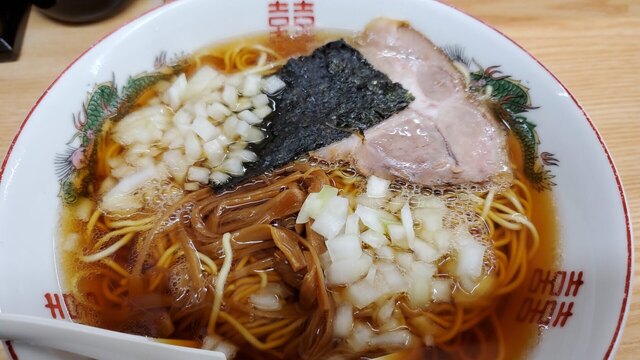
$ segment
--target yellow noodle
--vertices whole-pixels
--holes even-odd
[[[225,233],[222,239],[223,248],[225,256],[223,264],[219,274],[216,280],[215,289],[215,295],[213,307],[211,313],[207,330],[209,335],[215,334],[215,326],[218,315],[220,312],[220,307],[222,300],[226,279],[230,271],[233,258],[232,248],[230,242],[231,238],[231,234]]]

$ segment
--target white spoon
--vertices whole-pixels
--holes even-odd
[[[225,356],[219,352],[176,346],[160,343],[146,337],[122,333],[64,321],[40,318],[31,316],[7,314],[0,313],[0,339],[14,340],[65,351],[100,360],[142,359],[169,360],[181,359],[190,360],[225,360]]]

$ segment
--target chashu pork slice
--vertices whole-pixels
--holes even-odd
[[[506,129],[496,119],[486,104],[476,100],[467,91],[463,76],[444,53],[425,37],[403,22],[385,19],[376,19],[370,23],[357,41],[356,47],[373,66],[384,73],[392,80],[400,83],[414,95],[415,99],[407,108],[364,132],[364,139],[354,136],[319,150],[314,155],[332,161],[343,159],[351,160],[362,173],[389,179],[400,177],[416,183],[428,185],[480,183],[492,180],[497,175],[510,173],[508,158]]]

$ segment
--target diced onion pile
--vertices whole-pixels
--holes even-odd
[[[337,291],[341,291],[346,302],[337,309],[334,321],[334,336],[346,339],[354,349],[361,350],[370,347],[404,347],[412,339],[408,330],[397,330],[399,324],[394,321],[395,299],[405,294],[413,307],[423,308],[434,302],[449,302],[456,285],[460,284],[467,291],[471,291],[482,280],[486,246],[471,235],[467,229],[450,230],[443,226],[443,220],[448,210],[443,201],[434,196],[414,197],[411,207],[405,196],[399,195],[394,197],[388,189],[390,182],[373,176],[368,179],[366,191],[350,203],[349,199],[338,195],[338,189],[326,185],[320,192],[310,194],[303,204],[296,223],[304,223],[313,219],[312,229],[325,237],[328,251],[322,255],[322,265],[327,281],[327,285]],[[379,320],[385,327],[382,332],[373,333],[367,324],[354,321],[353,312],[373,305]],[[446,277],[437,275],[437,264],[445,257],[456,258],[455,270]]]
[[[135,201],[128,200],[129,204],[121,204],[142,181],[172,177],[174,182],[188,191],[193,191],[209,183],[219,184],[227,181],[229,177],[243,175],[245,171],[243,163],[257,161],[257,155],[247,149],[247,144],[260,142],[265,136],[260,126],[266,116],[273,112],[268,95],[279,91],[286,85],[279,78],[272,76],[266,79],[257,74],[244,74],[224,75],[207,66],[203,66],[188,79],[183,73],[178,76],[155,98],[149,101],[148,105],[129,114],[116,123],[112,131],[113,137],[124,149],[122,156],[110,158],[111,176],[104,191],[110,190],[103,206],[106,210],[124,208],[135,209]]]

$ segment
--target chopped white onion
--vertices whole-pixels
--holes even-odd
[[[187,173],[187,178],[188,180],[198,182],[202,184],[207,184],[209,180],[210,170],[203,167],[193,166],[191,167],[190,167]]]
[[[410,271],[412,265],[415,260],[414,254],[409,252],[407,252],[397,251],[395,255],[396,260],[398,264],[402,268],[406,271]]]
[[[184,97],[187,85],[186,75],[182,72],[164,94],[163,99],[164,102],[169,105],[172,109],[177,110],[180,106]]]
[[[245,170],[242,161],[242,159],[238,158],[229,158],[225,160],[224,160],[220,166],[220,170],[221,169],[230,174],[230,175],[237,176],[243,175]]]
[[[140,170],[136,172],[130,176],[122,179],[120,181],[109,193],[104,196],[104,198],[108,198],[112,196],[124,194],[128,194],[139,188],[143,184],[148,181],[152,179],[161,177],[160,168],[153,166],[151,166]]]
[[[263,81],[262,88],[264,92],[270,95],[274,94],[285,88],[286,86],[285,82],[281,80],[278,76],[273,75],[267,78]]]
[[[209,66],[203,66],[192,75],[188,81],[185,91],[184,98],[187,99],[191,99],[200,97],[204,94],[209,93],[216,88],[220,81],[217,81],[218,76],[218,72]]]
[[[238,88],[242,85],[243,81],[243,77],[242,74],[233,74],[235,75],[228,76],[226,79],[226,84],[228,84],[237,88]]]
[[[242,120],[251,125],[253,125],[258,124],[262,122],[262,118],[257,116],[257,115],[252,112],[248,110],[244,110],[238,114],[238,119]]]
[[[136,161],[132,162],[133,165],[139,168],[150,166],[153,166],[155,163],[155,159],[151,156],[143,156],[138,158],[137,157]]]
[[[121,157],[112,157],[106,160],[108,164],[112,169],[125,165],[124,162],[125,162],[123,158]]]
[[[222,98],[224,103],[228,106],[232,108],[236,107],[238,100],[238,93],[237,88],[231,85],[225,85],[222,94]]]
[[[385,198],[388,192],[388,188],[390,184],[390,180],[383,179],[373,175],[367,178],[367,184],[366,193],[368,197],[373,198]]]
[[[70,252],[75,250],[80,242],[81,238],[81,237],[78,233],[72,232],[67,235],[64,239],[62,243],[62,247],[64,251],[66,251]]]
[[[117,180],[114,177],[113,172],[112,172],[111,176],[108,177],[103,181],[98,190],[99,194],[103,194],[107,192],[113,188],[117,184]]]
[[[444,214],[445,213],[443,209],[423,208],[416,208],[413,213],[413,216],[420,221],[422,228],[432,232],[441,229],[443,226],[442,222]]]
[[[217,171],[212,171],[210,175],[210,179],[214,184],[219,185],[227,182],[230,177],[231,176],[223,172]]]
[[[184,132],[190,130],[190,126],[194,120],[195,116],[191,111],[184,107],[183,107],[174,114],[172,121],[174,125],[180,132]]]
[[[261,129],[253,126],[260,123],[272,111],[270,98],[261,92],[263,85],[273,86],[282,81],[276,77],[263,81],[261,75],[243,73],[225,76],[208,66],[202,66],[188,80],[185,74],[180,74],[171,82],[161,83],[161,95],[150,102],[150,106],[144,107],[129,114],[114,126],[114,138],[121,144],[126,146],[123,155],[110,160],[112,183],[135,174],[142,168],[156,165],[158,161],[181,186],[190,191],[196,188],[195,182],[220,184],[228,181],[230,176],[238,176],[244,173],[243,162],[257,161],[257,155],[246,149],[248,144],[262,141],[266,135]],[[120,207],[126,206],[130,208],[142,206],[143,198],[130,196],[119,200]],[[112,191],[113,185],[108,188],[101,186],[102,191]]]
[[[251,100],[248,98],[244,97],[240,97],[237,102],[235,107],[232,107],[232,110],[238,113],[249,109],[253,106]]]
[[[325,253],[320,254],[319,259],[320,257],[320,262],[322,269],[328,269],[331,264],[331,258],[328,251],[323,252]]]
[[[127,164],[123,162],[124,163],[120,166],[116,168],[112,169],[111,174],[114,178],[120,179],[127,176],[131,175],[136,172],[136,167],[127,165]]]
[[[86,222],[90,219],[91,215],[92,215],[95,204],[92,200],[87,198],[83,197],[77,201],[74,211],[75,217],[79,220]]]
[[[245,77],[244,82],[242,86],[242,92],[243,96],[252,97],[258,95],[260,92],[260,88],[261,76],[256,74],[250,74]]]
[[[353,328],[353,310],[351,304],[341,304],[336,310],[333,323],[333,335],[340,338],[345,338],[349,336]]]
[[[338,196],[335,196],[328,200],[321,213],[316,217],[314,222],[311,227],[314,231],[328,239],[336,237],[345,225],[349,207],[349,199]]]
[[[194,121],[191,127],[198,136],[205,142],[207,142],[215,138],[220,135],[221,131],[207,120],[207,118],[201,117],[197,117]]]
[[[388,240],[386,236],[372,229],[369,229],[361,234],[360,239],[366,244],[370,246],[375,249],[377,249],[388,243]]]
[[[257,143],[263,140],[265,136],[263,132],[263,131],[256,127],[251,127],[248,132],[244,139],[245,140],[250,143]]]
[[[345,225],[345,234],[352,234],[359,235],[360,231],[359,230],[359,218],[357,214],[354,213],[350,215],[347,218]]]
[[[325,184],[319,193],[312,193],[308,195],[299,212],[296,222],[297,224],[306,223],[311,218],[315,218],[319,217],[328,201],[337,196],[339,189],[326,185]]]
[[[184,186],[184,190],[189,191],[196,191],[200,189],[200,183],[196,182],[186,182],[188,183],[184,183],[183,188]]]
[[[350,284],[360,279],[366,275],[372,263],[371,257],[364,253],[360,258],[355,261],[351,260],[345,260],[334,262],[326,269],[327,283],[329,286]]]
[[[188,164],[185,163],[184,158],[182,151],[178,150],[169,150],[162,155],[162,160],[171,175],[178,183],[182,183],[186,175],[188,168]]]
[[[414,306],[421,307],[430,303],[432,295],[432,278],[435,272],[435,265],[430,264],[419,261],[415,261],[412,265],[411,271],[409,272],[410,286],[408,295],[411,302]]]
[[[241,149],[239,150],[235,150],[229,153],[230,158],[231,157],[235,157],[239,158],[244,162],[254,162],[258,159],[257,155],[253,152],[249,150],[245,149]]]
[[[270,102],[268,96],[265,94],[261,93],[256,95],[251,98],[252,103],[255,108],[259,108],[260,107],[269,105]]]
[[[357,235],[353,234],[342,234],[325,242],[329,253],[333,262],[344,260],[357,260],[362,254],[362,249]]]
[[[214,334],[212,335],[207,335],[203,340],[202,347],[200,348],[207,350],[213,350],[223,339],[218,335]]]
[[[380,333],[397,330],[399,328],[404,326],[405,325],[404,321],[400,322],[398,318],[392,318],[387,321],[381,324],[380,325],[378,329]]]
[[[404,249],[409,249],[409,247],[404,226],[400,224],[390,224],[386,226],[391,240],[394,245]]]
[[[375,284],[375,279],[377,271],[376,267],[372,266],[367,273],[366,277],[365,278],[366,281],[373,285]]]
[[[235,142],[228,138],[226,135],[222,134],[216,140],[224,147],[231,146],[236,143]]]
[[[304,224],[310,220],[310,212],[312,207],[316,207],[320,209],[323,205],[321,201],[318,200],[318,193],[312,193],[307,196],[300,210],[296,219],[296,224]]]
[[[213,91],[203,96],[201,99],[207,106],[207,107],[212,104],[218,102],[218,103],[222,101],[222,95],[220,91]],[[214,81],[216,85],[215,88],[217,89],[221,87],[223,83],[222,78],[222,76],[218,76]]]
[[[208,116],[206,109],[207,105],[204,101],[197,101],[193,103],[192,104],[192,108],[193,112],[196,116],[197,117],[202,117],[207,118]]]
[[[434,247],[427,243],[423,240],[417,237],[414,243],[414,252],[417,258],[421,260],[426,262],[430,262],[434,261],[439,258],[440,254]]]
[[[233,115],[228,117],[225,121],[223,125],[223,131],[224,135],[230,139],[234,139],[236,137],[237,133],[238,123],[239,125],[240,121],[236,116]]]
[[[238,121],[236,124],[236,130],[237,134],[241,136],[241,138],[246,139],[246,138],[249,134],[249,130],[253,127],[247,123],[243,121]]]
[[[381,285],[385,293],[389,294],[406,292],[408,290],[409,284],[405,278],[400,270],[392,263],[383,262],[379,262],[376,266],[378,276],[380,276],[384,282],[384,286]]]
[[[389,246],[384,245],[376,250],[376,254],[380,259],[384,259],[393,260],[395,256],[395,253],[393,249]]]
[[[163,135],[161,142],[165,146],[171,149],[176,149],[183,145],[183,140],[180,131],[176,128],[169,128]],[[119,159],[117,158],[110,158],[113,159]]]
[[[340,233],[345,223],[348,209],[348,202],[347,198],[335,197],[328,201],[323,211],[315,220],[311,227],[314,231],[328,239],[335,237],[339,233]]]
[[[215,139],[208,142],[203,145],[203,149],[208,160],[208,164],[213,167],[216,167],[220,165],[224,159],[225,155],[224,148],[222,144],[216,139]]]
[[[276,311],[282,309],[282,304],[280,303],[278,295],[270,292],[264,292],[260,291],[253,294],[249,297],[249,301],[255,308],[266,311]]]
[[[151,153],[152,148],[147,145],[141,144],[134,144],[129,147],[128,151],[125,152],[124,157],[127,163],[135,166],[139,164],[140,160],[144,158],[148,158],[153,156]]]
[[[408,244],[409,248],[413,249],[414,247],[415,236],[413,220],[410,207],[408,202],[401,208],[401,218],[405,231],[406,240]]]
[[[129,114],[115,124],[113,131],[113,137],[120,145],[149,145],[161,141],[165,130],[168,128],[170,121],[170,111],[164,106],[156,105],[142,108]]]
[[[383,295],[381,291],[373,284],[365,279],[363,279],[347,287],[347,297],[348,301],[352,303],[356,308],[361,309],[369,305],[374,302]]]
[[[371,339],[375,336],[375,334],[368,324],[360,322],[356,322],[353,329],[352,336],[348,339],[348,343],[354,352],[361,352],[369,349],[369,343]]]
[[[422,208],[439,209],[444,210],[446,209],[446,205],[443,200],[433,195],[429,195],[425,196],[421,196],[416,199],[416,208]]]
[[[221,353],[224,355],[225,359],[234,359],[238,351],[239,350],[237,346],[232,343],[228,341],[221,341],[213,350]]]
[[[432,279],[433,293],[433,301],[438,302],[450,302],[451,300],[452,289],[453,285],[451,279],[437,278]]]
[[[451,232],[445,229],[441,229],[432,233],[432,240],[433,242],[441,252],[445,252],[449,250],[451,246],[453,235]]]
[[[226,117],[227,117],[231,115],[231,111],[223,104],[219,102],[215,102],[207,107],[207,112],[210,117],[219,122],[225,121]]]
[[[413,337],[411,333],[408,329],[401,328],[401,329],[394,330],[380,333],[372,337],[369,342],[371,346],[375,348],[392,349],[404,349],[408,347],[412,341]]]
[[[155,166],[149,166],[121,179],[119,183],[104,195],[102,201],[101,206],[104,210],[118,212],[116,211],[135,210],[141,208],[143,204],[140,196],[134,196],[132,192],[142,186],[144,183],[153,179],[161,178],[165,176],[159,168]]]
[[[468,276],[474,278],[481,276],[486,247],[474,240],[462,244],[457,250],[457,263],[456,272],[458,276]]]
[[[225,340],[218,335],[214,334],[212,335],[208,335],[203,339],[202,349],[221,352],[224,355],[225,359],[233,359],[238,351],[238,348],[233,344]]]
[[[243,150],[247,147],[247,142],[243,141],[237,141],[228,145],[228,149],[230,153],[232,153]]]
[[[384,233],[385,231],[384,225],[382,221],[380,211],[371,208],[363,205],[358,205],[355,211],[358,215],[365,226],[371,229],[380,233]]]
[[[361,194],[356,198],[356,203],[370,208],[376,209],[385,207],[386,202],[387,202],[386,198],[372,198],[368,196],[366,192]]]
[[[406,202],[406,199],[404,195],[400,194],[389,200],[386,206],[387,210],[392,213],[396,213],[399,212]]]
[[[263,119],[267,117],[273,111],[272,108],[266,105],[257,107],[252,111],[254,115],[258,117],[259,118]]]
[[[385,302],[383,305],[378,308],[377,315],[377,320],[379,323],[383,323],[388,321],[392,318],[393,312],[395,308],[395,302],[394,300],[390,300]]]
[[[185,135],[185,154],[188,161],[192,164],[201,159],[202,151],[201,143],[193,132],[189,132],[189,133]]]

